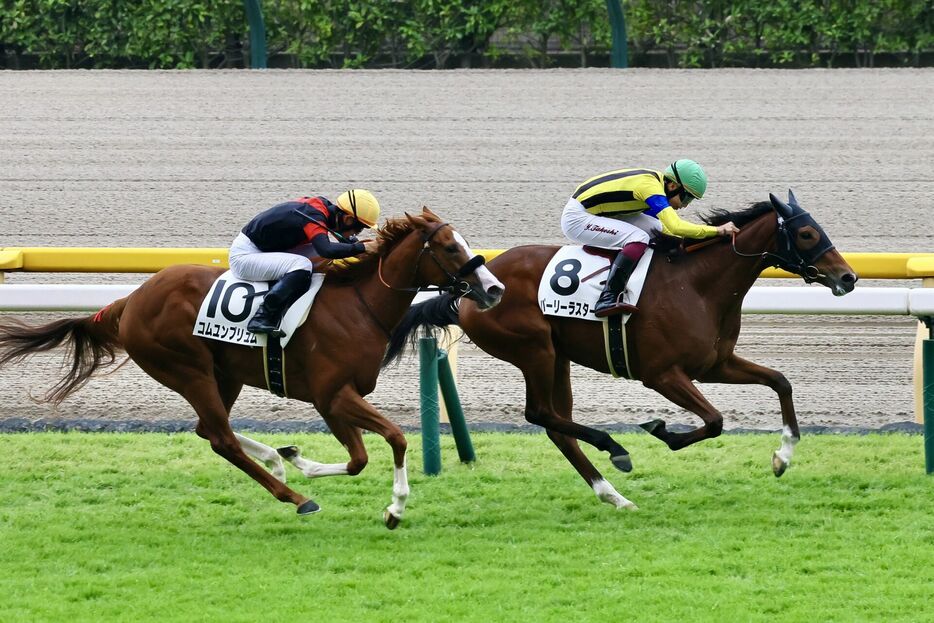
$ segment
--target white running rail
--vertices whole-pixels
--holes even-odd
[[[846,315],[899,315],[934,316],[934,288],[916,288],[858,287],[851,293],[843,297],[836,297],[827,289],[819,286],[805,287],[753,287],[744,299],[743,312],[749,314]],[[51,311],[96,311],[133,291],[138,285],[26,284],[6,284],[0,285],[0,312]],[[428,297],[420,296],[417,301]]]

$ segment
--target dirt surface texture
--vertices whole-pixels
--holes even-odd
[[[710,177],[709,194],[683,213],[690,220],[708,208],[739,208],[791,187],[843,252],[934,252],[931,199],[934,195],[934,70],[605,70],[532,71],[132,71],[0,72],[0,246],[177,247],[226,247],[251,216],[279,202],[307,194],[335,195],[350,186],[372,189],[389,217],[427,205],[457,226],[475,248],[502,248],[531,243],[562,243],[559,216],[567,198],[580,181],[607,170],[631,166],[662,169],[673,159],[687,157],[702,162]],[[879,427],[913,419],[912,358],[917,322],[908,317],[746,316],[737,351],[744,357],[784,372],[792,384],[800,423],[812,427]],[[61,356],[44,356],[0,371],[0,418],[34,428],[57,423],[179,422],[192,429],[196,418],[187,403],[131,365],[95,380],[56,409],[30,401],[55,382]],[[618,427],[661,416],[674,423],[697,424],[700,420],[638,384],[573,367],[575,418],[585,423]],[[466,344],[459,347],[459,388],[469,423],[523,425],[524,384],[518,370]],[[701,390],[724,414],[727,429],[781,427],[778,399],[769,388],[704,385]],[[236,422],[314,428],[323,426],[313,407],[247,387],[233,411]],[[370,401],[396,422],[414,428],[419,418],[417,357],[384,372]],[[7,273],[6,283],[140,283],[148,275]],[[58,314],[23,314],[29,322],[46,322]],[[789,280],[759,280],[762,286],[803,285]],[[919,282],[863,282],[859,285],[904,286]]]

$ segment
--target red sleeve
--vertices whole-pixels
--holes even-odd
[[[315,222],[309,222],[304,225],[303,230],[308,241],[311,241],[315,237],[321,234],[327,235],[328,231],[322,224]]]
[[[304,197],[296,200],[307,205],[316,213],[315,216],[320,215],[321,222],[313,221],[306,223],[303,227],[303,231],[306,237],[306,241],[310,241],[317,236],[321,234],[327,235],[329,233],[325,225],[329,212],[323,201],[318,197]]]

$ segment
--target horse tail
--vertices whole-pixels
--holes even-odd
[[[122,348],[118,336],[119,321],[126,303],[125,298],[114,302],[90,317],[59,320],[40,326],[31,326],[15,319],[10,319],[0,322],[0,367],[9,363],[20,363],[38,353],[49,351],[64,346],[66,350],[64,367],[69,371],[38,401],[58,405],[73,392],[83,387],[99,368],[114,364],[117,351]]]
[[[410,307],[408,311],[392,333],[387,351],[382,364],[385,367],[400,359],[407,344],[414,347],[418,338],[418,329],[429,330],[435,327],[443,328],[452,325],[458,325],[458,300],[449,294],[443,294]]]

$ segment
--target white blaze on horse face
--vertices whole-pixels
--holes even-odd
[[[410,491],[407,479],[407,458],[406,456],[401,467],[394,467],[394,477],[392,503],[386,510],[397,518],[401,519],[405,509],[405,507]]]
[[[478,278],[485,292],[489,292],[494,288],[501,292],[506,288],[493,274],[484,264],[476,269],[475,274]],[[466,241],[460,233],[454,230],[455,239],[465,250],[469,258],[473,258],[475,254],[471,249]]]
[[[617,509],[621,509],[625,508],[631,510],[637,510],[638,508],[635,504],[617,492],[613,486],[607,480],[600,479],[593,482],[592,487],[597,497],[602,501],[614,505]]]

